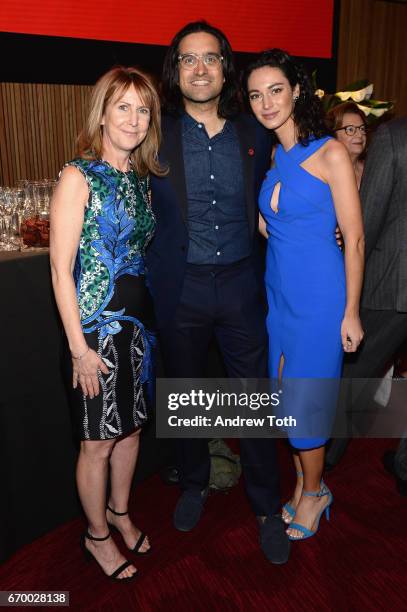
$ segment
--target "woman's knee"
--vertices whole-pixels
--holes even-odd
[[[117,444],[118,448],[122,449],[129,448],[135,448],[139,443],[139,437],[141,429],[139,429],[118,440]]]
[[[81,452],[87,457],[94,459],[108,459],[116,442],[113,438],[113,440],[102,440],[94,441],[86,440],[81,442]]]

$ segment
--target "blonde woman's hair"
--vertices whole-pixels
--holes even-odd
[[[117,96],[123,94],[133,85],[142,102],[150,109],[150,122],[146,137],[140,145],[134,149],[129,158],[138,176],[146,176],[149,172],[159,176],[166,174],[167,170],[161,167],[158,160],[158,152],[161,140],[160,115],[160,104],[158,94],[150,77],[137,68],[119,66],[113,68],[99,78],[92,91],[87,119],[85,125],[78,138],[78,153],[80,157],[87,159],[101,159],[103,154],[102,146],[103,128],[101,124],[108,103]]]

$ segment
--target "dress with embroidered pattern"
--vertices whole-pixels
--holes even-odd
[[[86,179],[89,189],[89,199],[84,211],[84,220],[74,270],[74,276],[82,328],[89,346],[97,352],[109,369],[109,374],[105,375],[99,371],[100,394],[92,399],[83,395],[79,386],[71,391],[72,406],[80,439],[97,440],[110,439],[129,434],[143,424],[147,418],[147,406],[152,397],[153,381],[153,350],[155,343],[152,300],[146,283],[144,255],[146,248],[154,233],[155,219],[149,203],[149,190],[148,177],[139,178],[134,171],[121,172],[102,160],[86,160],[78,158],[66,164],[77,168]],[[68,382],[72,380],[72,363],[68,353],[66,361]]]

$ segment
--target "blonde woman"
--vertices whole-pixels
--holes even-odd
[[[156,157],[160,139],[160,113],[158,96],[149,78],[138,69],[117,67],[104,74],[94,87],[86,125],[80,136],[78,157],[67,163],[62,171],[52,202],[50,248],[53,288],[69,347],[67,362],[71,384],[71,403],[81,444],[77,467],[77,482],[79,494],[89,527],[81,539],[84,551],[94,557],[106,575],[116,580],[133,579],[137,570],[131,561],[125,559],[110,536],[109,524],[121,533],[128,550],[145,555],[150,549],[149,540],[132,522],[128,514],[129,493],[138,453],[140,428],[148,417],[149,384],[152,380],[153,322],[151,300],[145,279],[144,255],[146,247],[154,233],[155,223],[149,200],[149,173],[163,174]],[[110,472],[110,497],[106,498],[108,473]]]

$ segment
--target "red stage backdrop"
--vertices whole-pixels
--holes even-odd
[[[160,45],[168,45],[175,32],[189,21],[204,19],[225,31],[235,51],[256,52],[269,47],[280,47],[295,55],[309,57],[330,58],[332,48],[333,0],[177,0],[172,2],[167,0],[99,0],[98,2],[87,0],[0,0],[0,31],[7,32],[103,40]]]

